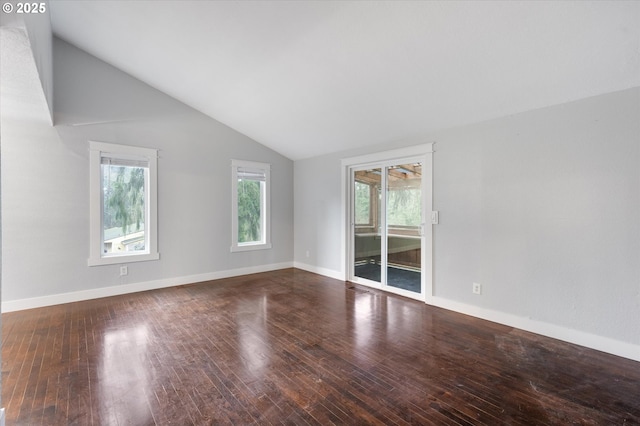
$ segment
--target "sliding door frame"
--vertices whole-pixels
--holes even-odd
[[[408,161],[422,161],[422,192],[423,196],[422,205],[423,240],[421,254],[421,294],[416,298],[415,294],[409,295],[407,291],[396,291],[391,287],[383,284],[386,271],[381,271],[381,284],[371,286],[428,302],[433,296],[433,257],[433,227],[431,222],[433,203],[433,143],[421,145],[342,159],[342,209],[343,213],[342,242],[342,248],[344,277],[346,281],[354,281],[354,229],[352,224],[353,212],[353,178],[354,170],[369,167],[375,168],[382,167],[383,174],[390,163],[401,164]]]

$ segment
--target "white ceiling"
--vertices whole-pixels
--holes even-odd
[[[467,124],[640,85],[640,1],[571,2],[307,1],[51,1],[50,6],[54,34],[179,100],[295,160],[347,149],[405,139],[449,127]]]

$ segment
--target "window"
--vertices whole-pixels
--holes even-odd
[[[388,207],[387,222],[389,226],[420,227],[422,220],[421,212],[422,212],[421,188],[406,188],[395,186],[397,187],[391,187],[387,194],[387,205]]]
[[[270,233],[270,164],[236,160],[232,160],[232,243],[231,252],[271,248]]]
[[[90,254],[88,264],[91,266],[151,260],[159,259],[157,248],[157,199],[157,150],[97,142],[90,142]]]
[[[355,184],[354,192],[355,200],[355,224],[358,226],[373,226],[372,215],[371,194],[372,190],[372,186],[366,183],[355,180],[354,184]]]

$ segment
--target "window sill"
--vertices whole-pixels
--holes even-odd
[[[248,244],[244,245],[232,246],[230,250],[232,252],[238,252],[251,251],[258,250],[271,249],[272,247],[271,243],[265,243],[263,244],[260,243],[256,244]]]
[[[107,257],[95,258],[88,258],[88,266],[96,266],[118,264],[137,262],[157,260],[160,258],[159,253],[149,253],[145,254],[137,254],[115,255]]]

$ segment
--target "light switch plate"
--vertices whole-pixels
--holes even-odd
[[[438,224],[439,222],[439,211],[432,211],[431,214],[431,223],[434,224]]]

